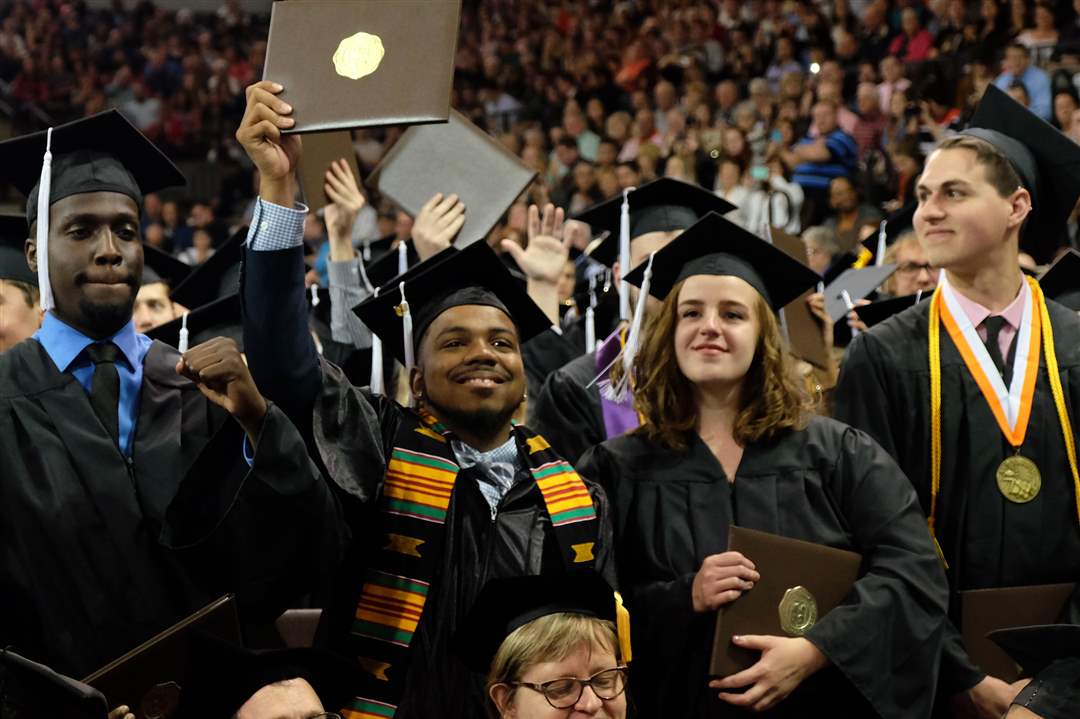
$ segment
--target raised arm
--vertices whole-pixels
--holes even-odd
[[[279,84],[263,81],[247,88],[247,107],[236,137],[258,170],[260,178],[259,195],[248,237],[243,270],[241,277],[245,349],[251,372],[264,396],[278,404],[301,429],[310,426],[311,409],[321,386],[321,372],[318,355],[308,327],[307,307],[304,295],[304,268],[302,243],[303,221],[308,208],[295,202],[296,190],[295,169],[302,153],[299,136],[280,134],[295,123],[289,116],[293,108],[276,96],[283,89]]]

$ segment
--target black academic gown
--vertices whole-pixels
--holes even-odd
[[[177,352],[156,341],[146,355],[132,458],[125,459],[98,419],[83,388],[71,374],[59,372],[41,345],[31,338],[0,356],[0,641],[71,676],[84,677],[223,593],[237,591],[243,617],[269,621],[314,583],[321,564],[290,562],[298,546],[312,557],[335,547],[336,533],[311,530],[338,511],[335,498],[305,455],[301,436],[278,408],[271,406],[259,434],[253,466],[249,468],[242,455],[243,430],[223,410],[207,401],[195,385],[176,373]]]
[[[521,350],[526,376],[528,394],[530,398],[538,398],[546,379],[566,364],[582,354],[583,350],[576,346],[563,334],[558,333],[553,329],[548,329],[523,344]]]
[[[250,367],[264,394],[290,409],[309,442],[309,450],[340,493],[352,542],[341,565],[330,605],[323,618],[330,647],[345,651],[369,556],[385,544],[377,503],[394,439],[402,423],[420,424],[417,415],[386,398],[352,386],[338,368],[316,356],[303,313],[303,255],[297,250],[246,252],[242,286],[245,306],[245,343]],[[443,559],[412,643],[406,686],[395,718],[485,719],[484,677],[469,671],[457,656],[452,638],[485,583],[494,578],[566,571],[539,489],[526,470],[519,471],[519,480],[501,500],[494,515],[469,468],[457,479],[446,522]],[[610,515],[604,492],[587,481],[597,514],[596,569],[615,584]]]
[[[941,487],[936,510],[937,536],[949,565],[947,573],[953,595],[939,694],[941,700],[975,685],[984,675],[969,661],[955,627],[960,625],[958,590],[1080,581],[1080,532],[1073,484],[1044,358],[1042,352],[1033,406],[1022,453],[1040,466],[1043,482],[1039,495],[1027,504],[1013,504],[999,493],[994,476],[999,463],[1014,453],[998,427],[983,396],[944,327],[941,331],[942,439]],[[835,394],[835,417],[871,434],[897,462],[914,485],[924,512],[929,512],[931,487],[928,340],[929,299],[862,333],[848,348]],[[1080,427],[1080,317],[1057,303],[1047,301],[1063,389],[1075,433]]]
[[[732,485],[714,455],[696,435],[686,451],[670,450],[636,432],[612,439],[592,449],[580,462],[580,472],[600,482],[608,493],[614,515],[619,582],[631,612],[633,633],[632,698],[644,718],[738,716],[740,711],[718,700],[706,682],[716,615],[693,612],[690,587],[705,557],[725,551],[731,523],[863,554],[862,575],[844,603],[820,619],[806,636],[829,658],[831,666],[814,675],[768,715],[772,716],[916,718],[930,715],[947,599],[946,582],[927,535],[917,500],[895,463],[867,435],[827,418],[814,417],[805,430],[784,432],[779,438],[747,446]]]
[[[595,351],[578,357],[551,374],[544,383],[535,401],[529,402],[530,424],[543,435],[558,453],[574,464],[593,446],[607,439],[598,383],[592,381],[598,376]]]

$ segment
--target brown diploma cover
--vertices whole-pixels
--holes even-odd
[[[758,661],[761,653],[740,648],[730,641],[734,635],[802,636],[818,620],[843,601],[858,578],[862,557],[856,553],[740,527],[732,526],[727,551],[738,551],[753,562],[761,577],[754,587],[720,610],[717,618],[710,672],[711,676],[727,676],[747,668]]]
[[[1000,629],[1056,623],[1075,588],[1075,583],[1057,584],[961,591],[962,611],[962,634],[969,657],[983,671],[990,675],[1011,683],[1022,677],[1020,668],[1000,647],[987,637],[988,633]]]

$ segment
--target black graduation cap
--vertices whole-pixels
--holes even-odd
[[[364,273],[373,287],[380,287],[387,284],[399,275],[399,267],[400,261],[398,248],[390,249],[388,245],[386,250],[379,255],[373,253],[374,261],[364,262]],[[419,264],[420,260],[411,241],[405,242],[406,250],[407,268],[413,268]]]
[[[485,584],[454,639],[456,651],[470,669],[486,675],[494,658],[504,640],[517,629],[539,618],[560,613],[578,614],[617,623],[617,608],[614,591],[601,575],[592,570],[494,579]]]
[[[485,305],[499,308],[512,318],[518,329],[519,341],[523,343],[550,327],[552,322],[531,299],[519,281],[513,277],[491,248],[486,243],[478,242],[461,249],[448,248],[381,288],[386,291],[354,307],[354,312],[382,341],[397,360],[408,368],[403,328],[405,309],[398,283],[404,282],[408,314],[411,318],[413,350],[432,321],[446,310],[462,305]]]
[[[36,273],[31,271],[26,259],[24,249],[28,233],[25,218],[21,215],[0,215],[0,279],[17,281],[36,286],[38,282]]]
[[[171,300],[191,309],[200,307],[239,291],[239,276],[243,245],[249,228],[244,227],[239,230],[208,259],[192,271],[188,277],[172,289]]]
[[[878,232],[873,234],[864,240],[862,244],[873,256],[875,262],[879,264],[884,262],[883,250],[894,244],[900,236],[913,229],[913,216],[917,206],[917,202],[912,202],[881,221]],[[880,248],[882,256],[878,257]]]
[[[1070,624],[1051,624],[1001,629],[990,632],[987,636],[1002,648],[1022,669],[1025,675],[1033,676],[1058,659],[1069,658],[1080,658],[1080,625]],[[1074,693],[1080,695],[1080,685],[1074,685]]]
[[[1080,145],[1075,142],[991,84],[987,88],[964,134],[980,138],[990,143],[1009,159],[1032,197],[1032,209],[1021,233],[1022,244],[1036,255],[1045,255],[1034,250],[1036,243],[1043,250],[1054,249],[1065,231],[1064,225],[1080,194]]]
[[[715,212],[709,213],[654,255],[649,291],[651,295],[663,300],[677,283],[690,276],[699,274],[736,276],[744,280],[756,289],[774,309],[778,310],[818,283],[821,278],[805,265],[778,248]],[[648,262],[643,262],[626,277],[628,282],[640,287],[643,283]]]
[[[1039,279],[1040,285],[1046,296],[1075,311],[1080,311],[1080,253],[1070,248],[1059,257],[1042,275]]]
[[[143,243],[144,265],[141,284],[146,285],[164,282],[171,288],[177,287],[191,274],[192,270],[190,266],[169,254]]]
[[[113,109],[52,128],[51,146],[52,162],[50,185],[50,205],[70,195],[101,191],[116,192],[127,195],[141,205],[143,194],[186,183],[181,172],[161,151],[118,111]],[[37,192],[49,131],[42,131],[0,142],[0,177],[9,181],[28,197],[26,213],[28,226],[37,218]]]
[[[915,294],[882,300],[866,305],[857,306],[854,311],[859,318],[868,327],[872,327],[905,310],[914,306],[923,300],[928,300],[932,294],[931,290],[920,295]]]
[[[183,313],[176,319],[147,331],[147,336],[184,351],[215,337],[227,337],[233,339],[242,351],[244,347],[240,294],[234,293]],[[186,326],[188,337],[186,348],[181,348],[181,332]]]
[[[724,214],[735,209],[735,205],[698,185],[664,177],[645,184],[628,193],[630,240],[646,233],[687,229],[709,212]],[[588,253],[591,258],[609,267],[613,266],[619,257],[621,208],[623,199],[621,195],[597,204],[579,213],[574,219],[590,224],[594,235],[606,231],[606,236],[591,246]]]
[[[356,685],[362,675],[359,666],[348,659],[326,651],[308,648],[262,651],[251,651],[206,633],[195,633],[192,638],[193,674],[180,700],[179,719],[232,716],[263,686],[300,677],[311,685],[326,711],[335,712],[353,698]]]
[[[141,206],[143,194],[186,182],[184,177],[172,162],[116,110],[110,110],[44,131],[0,142],[0,178],[9,181],[27,196],[26,215],[28,225],[33,225],[39,214],[38,193],[42,184],[49,187],[47,206],[72,195],[102,191],[124,194]],[[48,212],[37,227],[39,265],[38,270],[42,310],[51,310],[54,305],[48,274]],[[48,150],[51,160],[44,162]]]
[[[0,649],[0,711],[3,715],[31,719],[52,719],[59,716],[68,719],[106,719],[108,708],[104,695],[90,686],[58,673],[46,666],[29,660],[13,652]]]

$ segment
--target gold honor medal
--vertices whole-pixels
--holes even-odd
[[[802,586],[797,586],[787,590],[778,606],[781,629],[789,635],[797,637],[802,636],[816,623],[818,614],[816,601],[811,592]]]
[[[996,471],[996,479],[999,490],[1004,497],[1010,501],[1019,504],[1027,503],[1032,500],[1039,494],[1041,487],[1041,477],[1038,467],[1030,459],[1017,455],[1004,459]]]
[[[353,80],[357,80],[375,72],[381,63],[385,54],[385,49],[380,36],[364,32],[358,32],[341,40],[332,58],[336,74]]]

